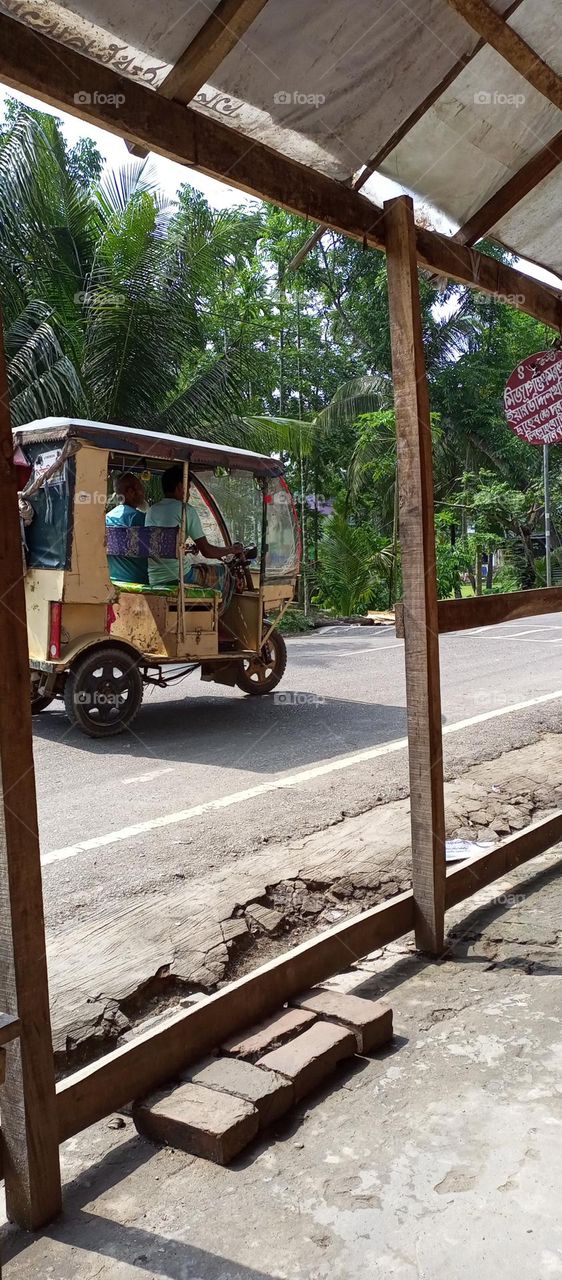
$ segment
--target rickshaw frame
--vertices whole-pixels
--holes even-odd
[[[143,684],[165,686],[174,676],[166,676],[167,667],[201,668],[201,678],[259,694],[271,692],[283,674],[286,660],[285,645],[268,615],[274,610],[277,623],[294,597],[300,557],[300,535],[295,507],[285,482],[282,462],[264,455],[207,442],[76,419],[49,418],[13,430],[14,445],[25,452],[42,445],[58,456],[60,465],[73,467],[65,492],[67,508],[66,551],[53,566],[28,564],[25,575],[30,662],[35,709],[41,710],[64,690],[86,655],[123,652],[137,668]],[[177,589],[112,583],[108,568],[106,517],[109,474],[115,470],[164,469],[180,462],[183,468],[183,510],[176,550],[180,569]],[[224,512],[200,473],[245,471],[255,478],[261,492],[261,549],[258,567],[250,566],[240,557],[232,565],[236,584],[223,614],[219,617],[220,592],[211,588],[194,588],[184,581],[187,497],[191,486],[203,501],[226,541],[232,541]],[[281,485],[294,540],[294,556],[280,573],[268,568],[268,510],[272,487]],[[118,732],[119,728],[98,729],[95,736]],[[68,715],[75,720],[75,713],[64,694]],[[49,470],[56,474],[56,461]]]

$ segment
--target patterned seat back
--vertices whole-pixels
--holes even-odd
[[[178,541],[179,531],[177,527],[170,528],[156,527],[133,526],[129,527],[108,525],[106,529],[106,537],[107,551],[109,555],[121,557],[131,556],[143,559],[155,558],[174,559],[178,557]]]

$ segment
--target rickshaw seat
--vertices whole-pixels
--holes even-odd
[[[133,526],[108,526],[106,530],[107,550],[108,554],[120,557],[134,557],[138,559],[177,558],[178,528]],[[177,597],[179,587],[175,583],[168,586],[111,580],[120,591],[131,593],[171,597]],[[222,598],[222,592],[212,587],[204,587],[185,583],[185,598],[199,599]]]
[[[175,598],[178,594],[178,587],[175,583],[168,586],[153,586],[146,584],[117,581],[112,579],[112,583],[120,592],[170,597]],[[201,599],[215,596],[221,599],[221,592],[213,588],[198,587],[185,583],[185,594],[186,598]]]

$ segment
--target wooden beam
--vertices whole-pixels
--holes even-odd
[[[536,288],[539,284],[542,291],[546,286],[524,273],[500,263],[488,255],[473,248],[456,243],[450,238],[416,227],[418,263],[449,279],[475,287],[499,300],[525,312],[554,328],[560,328],[560,307],[549,305],[543,293],[538,293]],[[556,290],[552,289],[552,300],[561,296]],[[551,320],[545,319],[550,314]]]
[[[562,587],[550,587],[462,599],[448,599],[438,601],[438,620],[439,634],[485,626],[491,626],[528,617],[538,616],[562,611]],[[404,609],[401,601],[395,608],[396,634],[398,638],[404,638]]]
[[[522,77],[547,99],[562,110],[562,77],[539,56],[514,29],[483,0],[447,0],[448,4],[476,31],[478,35],[512,66]]]
[[[284,1002],[338,972],[348,969],[353,961],[405,935],[413,929],[414,907],[411,890],[340,924],[244,976],[189,1009],[172,1016],[162,1027],[140,1034],[136,1039],[57,1084],[60,1142],[175,1076],[181,1069],[218,1046],[227,1038],[278,1009]],[[448,869],[445,888],[447,909],[517,866],[547,850],[562,838],[562,814],[556,814],[518,833],[475,860]]]
[[[39,99],[166,156],[312,220],[327,224],[338,232],[377,248],[384,248],[384,218],[381,210],[361,195],[327,177],[293,161],[209,117],[172,101],[164,101],[153,91],[115,73],[6,16],[0,14],[0,80]],[[416,237],[419,263],[440,274],[503,298],[513,298],[515,305],[558,331],[562,329],[562,296],[558,291],[486,256],[435,233],[418,227]]]
[[[515,207],[551,173],[562,163],[562,130],[534,156],[479,208],[452,238],[462,244],[471,245],[486,236],[499,221]]]
[[[3,1156],[8,1216],[26,1229],[37,1229],[57,1215],[61,1207],[57,1117],[45,943],[41,874],[32,746],[29,664],[21,541],[6,374],[0,317],[0,582],[0,774],[2,797],[0,812],[0,1007],[9,1015],[20,1020],[19,1037],[8,1046],[6,1082],[0,1090]]]
[[[442,949],[444,932],[445,833],[439,652],[437,621],[437,592],[431,427],[417,269],[413,201],[404,195],[385,204],[385,217],[389,308],[397,447],[400,541],[406,627],[405,642],[406,685],[412,839],[412,863],[415,910],[416,942],[419,948],[438,955]]]
[[[268,0],[219,0],[217,6],[159,87],[158,92],[165,97],[187,103],[191,101],[205,84],[210,80],[214,72],[244,35],[266,4]]]
[[[21,1026],[19,1018],[2,1013],[0,1016],[0,1046],[3,1047],[18,1037],[20,1033]]]

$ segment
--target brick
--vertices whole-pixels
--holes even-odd
[[[327,1022],[318,1021],[311,1027],[290,1041],[260,1058],[257,1065],[280,1073],[293,1082],[295,1101],[299,1100],[316,1088],[334,1071],[339,1062],[353,1055],[356,1050],[356,1042],[354,1034],[346,1029]]]
[[[232,1057],[214,1058],[189,1069],[183,1074],[183,1078],[206,1087],[237,1096],[253,1104],[258,1111],[261,1128],[273,1123],[289,1109],[293,1102],[293,1087],[291,1082],[284,1077],[272,1071],[263,1070],[243,1059]]]
[[[295,999],[294,1004],[336,1024],[347,1027],[355,1033],[358,1053],[369,1053],[379,1048],[391,1039],[393,1032],[393,1018],[392,1009],[384,1001],[372,1001],[350,993],[342,993],[322,987],[317,987]]]
[[[292,1009],[288,1009],[252,1027],[241,1035],[236,1036],[226,1041],[222,1048],[225,1053],[254,1062],[267,1052],[283,1044],[289,1039],[313,1024],[315,1016],[311,1011]]]
[[[223,1165],[229,1163],[256,1135],[259,1125],[258,1110],[247,1100],[191,1083],[184,1083],[151,1096],[133,1106],[133,1118],[138,1131],[150,1139],[211,1160]]]

